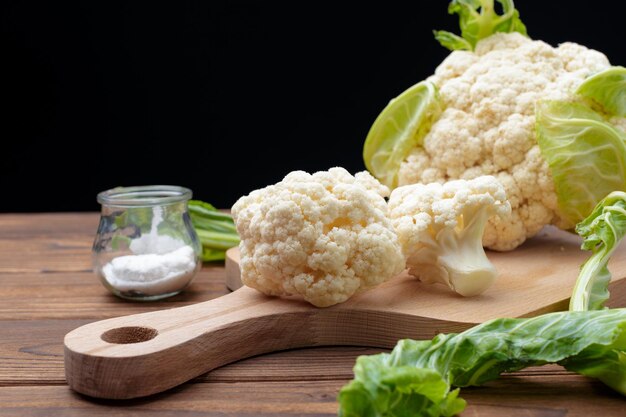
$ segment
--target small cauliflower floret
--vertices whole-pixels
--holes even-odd
[[[507,199],[504,187],[492,176],[483,176],[470,180],[456,180],[445,183],[415,184],[398,187],[391,194],[389,202],[389,215],[398,235],[409,269],[409,273],[428,283],[444,283],[462,296],[472,296],[482,293],[492,284],[496,276],[496,270],[487,258],[482,245],[482,238],[487,220],[493,215],[505,217],[511,213],[511,207]]]
[[[357,173],[354,177],[341,167],[310,174],[298,170],[289,174],[279,183],[255,191],[239,199],[231,209],[240,238],[241,276],[243,284],[269,295],[299,295],[315,306],[326,307],[345,301],[358,291],[376,286],[401,272],[405,265],[398,239],[387,215],[387,205],[384,198],[390,191],[367,172]]]

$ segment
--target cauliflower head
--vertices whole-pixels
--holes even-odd
[[[410,273],[426,283],[442,283],[463,296],[472,296],[482,293],[493,283],[497,275],[495,267],[490,263],[483,249],[482,238],[486,223],[489,217],[496,215],[505,219],[510,214],[511,210],[504,188],[493,176],[482,176],[471,180],[456,180],[443,183],[417,184],[401,186],[392,191],[389,201],[389,216],[397,232]]]
[[[390,191],[367,172],[357,173],[354,177],[344,169],[338,167],[312,174],[301,171],[290,172],[280,183],[257,190],[239,199],[231,209],[240,238],[241,276],[243,284],[269,295],[298,295],[315,306],[326,307],[345,301],[358,291],[376,286],[401,272],[405,264],[397,236],[387,215],[387,205],[384,198]]]
[[[511,215],[505,219],[494,217],[487,223],[483,244],[496,250],[509,250],[515,248],[546,225],[553,224],[564,228],[573,226],[559,216],[555,187],[548,164],[544,161],[537,142],[535,130],[535,104],[540,100],[574,100],[575,89],[589,76],[609,68],[610,64],[606,56],[599,52],[574,43],[564,43],[555,48],[541,41],[532,40],[517,32],[497,33],[478,42],[474,51],[454,50],[427,80],[438,87],[443,110],[419,146],[415,147],[401,164],[398,176],[399,185],[418,183],[444,182],[453,179],[470,179],[485,175],[493,175],[503,184],[512,209]]]

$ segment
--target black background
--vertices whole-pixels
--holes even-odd
[[[241,194],[279,180],[292,169],[314,171],[340,165],[353,172],[364,169],[361,157],[362,143],[373,120],[391,98],[432,73],[448,52],[433,39],[432,29],[458,30],[457,18],[447,14],[447,1],[377,2],[348,4],[317,2],[159,1],[144,2],[80,1],[3,1],[1,8],[2,98],[5,102],[2,121],[0,176],[0,212],[98,210],[95,193],[118,185],[175,184],[192,188],[196,197],[228,208]],[[531,37],[553,44],[571,40],[604,52],[614,64],[626,65],[626,23],[618,1],[515,1]]]

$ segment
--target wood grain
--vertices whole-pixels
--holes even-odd
[[[46,236],[57,238],[67,236],[87,236],[92,240],[95,235],[99,220],[99,214],[91,212],[87,213],[75,213],[32,213],[0,214],[0,238],[5,239],[30,240]]]
[[[63,347],[62,336],[73,329],[87,323],[87,320],[16,320],[14,321],[0,321],[0,330],[4,337],[0,346],[0,356],[2,363],[0,370],[0,386],[65,384],[65,375],[63,361]],[[219,368],[209,373],[199,376],[195,381],[210,382],[279,381],[324,380],[348,379],[352,377],[352,367],[357,356],[377,353],[384,350],[364,347],[344,347],[335,346],[315,348],[290,350],[256,357],[236,362],[229,366]]]
[[[329,381],[205,383],[185,384],[165,393],[142,399],[119,401],[89,399],[60,386],[30,387],[0,387],[0,416],[49,416],[53,415],[74,416],[186,416],[322,416],[327,417],[336,416],[337,406],[335,399],[338,391],[347,381],[341,380]],[[464,417],[559,417],[624,416],[624,398],[606,389],[598,382],[570,375],[544,376],[538,377],[525,375],[504,377],[483,387],[462,389],[461,396],[468,401],[468,408],[459,416]]]
[[[0,321],[0,328],[4,337],[0,349],[2,364],[0,368],[0,386],[65,384],[63,360],[63,345],[61,335],[89,322],[85,320],[18,320],[14,321]],[[295,349],[263,355],[239,361],[204,374],[193,380],[197,382],[243,382],[319,380],[346,380],[352,378],[352,368],[357,357],[387,351],[383,349],[362,347],[331,346],[314,348]],[[573,374],[556,365],[548,365],[541,367],[532,367],[516,373],[515,375],[542,375]]]
[[[91,271],[91,259],[90,250],[97,228],[99,216],[92,213],[61,213],[57,214],[17,214],[0,216],[0,273],[57,272],[80,272]]]
[[[346,302],[332,308],[368,309],[393,312],[448,321],[480,323],[498,317],[528,317],[551,311],[566,310],[581,264],[589,257],[589,252],[580,250],[580,237],[549,227],[512,252],[498,252],[488,251],[487,255],[498,271],[498,278],[491,288],[479,296],[463,298],[441,285],[430,285],[422,283],[404,273],[377,288],[355,296]],[[611,307],[626,304],[626,245],[622,243],[616,250],[609,264],[613,277],[610,288],[612,292]],[[231,248],[227,253],[227,284],[236,288],[239,258],[238,248]]]
[[[245,287],[217,299],[172,310],[158,311],[106,320],[82,326],[65,336],[65,364],[67,381],[71,387],[81,393],[96,397],[122,399],[150,395],[172,387],[213,369],[243,358],[279,350],[311,346],[338,345],[357,345],[390,348],[401,338],[429,339],[440,333],[459,332],[487,320],[500,317],[527,317],[566,308],[580,265],[588,256],[579,250],[580,241],[570,234],[553,229],[527,242],[514,252],[490,253],[490,258],[500,273],[498,280],[486,293],[476,297],[461,297],[440,286],[422,284],[405,273],[374,289],[356,295],[346,302],[324,309],[314,307],[300,300],[264,296],[255,290]],[[626,250],[620,248],[613,255],[612,262],[614,293],[626,292]]]
[[[292,381],[286,382],[186,384],[168,392],[144,399],[118,402],[89,399],[72,392],[65,387],[53,386],[36,388],[38,395],[33,398],[31,387],[10,387],[0,388],[0,416],[21,416],[30,415],[51,416],[55,415],[72,416],[131,416],[135,415],[148,416],[271,416],[336,416],[337,406],[335,400],[337,391],[344,381]]]
[[[0,320],[11,319],[21,319],[25,320],[51,318],[101,319],[143,312],[160,310],[187,305],[209,300],[228,293],[223,277],[223,266],[206,266],[197,274],[192,283],[184,292],[168,299],[147,303],[138,303],[120,299],[109,292],[92,272],[18,273],[0,273],[0,295],[3,301],[0,305]]]
[[[466,388],[461,390],[461,396],[468,402],[468,406],[461,416],[479,416],[562,417],[619,416],[623,416],[626,405],[623,397],[613,391],[608,390],[599,381],[580,377],[575,375],[559,375],[525,376],[509,375],[487,384],[483,387]]]
[[[65,385],[62,358],[62,339],[66,332],[91,320],[143,311],[165,308],[171,304],[136,303],[124,302],[108,294],[85,268],[90,269],[90,249],[98,218],[96,213],[0,215],[0,240],[16,247],[8,252],[0,251],[0,358],[0,416],[186,416],[334,416],[336,411],[335,397],[338,390],[350,377],[356,355],[375,352],[379,349],[347,347],[328,347],[297,349],[249,358],[215,370],[168,392],[144,399],[125,401],[96,400],[76,394]],[[624,400],[600,383],[565,371],[557,366],[543,366],[504,376],[487,387],[463,390],[462,395],[469,403],[463,417],[536,416],[601,416],[615,417],[624,415]],[[223,269],[212,267],[198,278],[194,292],[188,299],[171,301],[172,305],[204,301],[225,292]],[[609,305],[626,307],[626,298],[614,290]],[[38,248],[37,258],[24,249]],[[47,272],[51,263],[57,266],[56,273]],[[39,245],[42,238],[48,244]]]

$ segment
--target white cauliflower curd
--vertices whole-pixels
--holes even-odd
[[[269,295],[298,295],[315,306],[325,307],[344,302],[358,291],[376,286],[401,272],[405,265],[398,238],[387,216],[387,205],[384,198],[390,191],[365,171],[353,176],[341,167],[311,174],[301,171],[291,172],[279,183],[254,191],[238,200],[231,209],[240,238],[241,276],[243,284]]]
[[[588,216],[599,201],[614,190],[626,190],[626,67],[611,65],[604,54],[569,41],[554,47],[542,41],[530,39],[512,0],[451,0],[448,9],[449,14],[458,14],[461,34],[434,30],[435,39],[452,51],[429,78],[414,85],[389,102],[374,122],[367,136],[363,149],[364,162],[371,173],[389,188],[416,183],[429,183],[491,175],[504,185],[513,213],[507,219],[491,218],[486,227],[483,244],[494,250],[512,250],[549,223],[568,230]]]
[[[572,100],[576,89],[587,77],[610,67],[609,61],[602,53],[574,43],[564,43],[555,48],[541,41],[533,40],[517,32],[494,34],[478,42],[474,51],[454,50],[427,80],[438,87],[443,110],[423,139],[422,146],[415,147],[401,164],[398,175],[398,184],[444,182],[453,179],[470,179],[483,175],[493,175],[503,184],[512,208],[512,215],[505,221],[495,216],[488,222],[483,241],[485,246],[498,250],[511,250],[549,223],[564,227],[572,226],[559,216],[557,197],[549,166],[543,158],[537,142],[535,130],[535,105],[540,100]]]
[[[486,222],[491,216],[498,216],[504,219],[512,212],[503,187],[493,176],[482,176],[471,180],[456,180],[445,183],[416,184],[401,186],[392,191],[389,201],[389,216],[397,232],[410,273],[426,283],[443,283],[462,296],[473,296],[484,292],[495,280],[497,272],[485,254],[482,244],[482,238]]]

